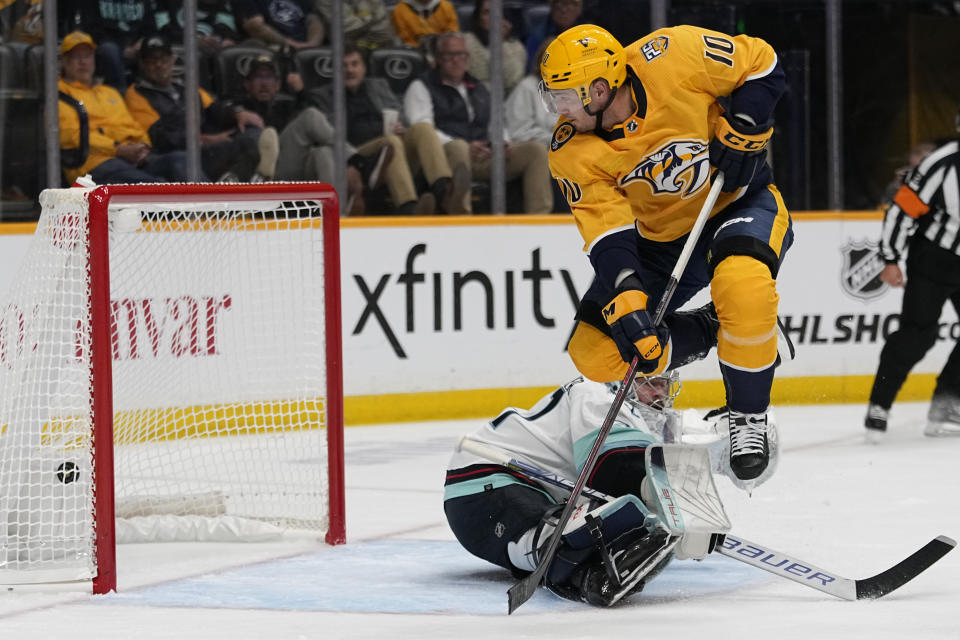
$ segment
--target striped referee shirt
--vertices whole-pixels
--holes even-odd
[[[930,241],[949,251],[960,254],[960,152],[960,141],[953,140],[937,148],[927,156],[912,170],[906,182],[897,192],[885,214],[881,240],[881,255],[887,263],[895,262],[900,259],[908,241],[914,232],[920,232]]]

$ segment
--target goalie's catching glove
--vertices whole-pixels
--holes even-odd
[[[639,357],[638,372],[648,375],[659,374],[665,370],[669,360],[669,330],[664,326],[655,327],[647,308],[647,296],[641,289],[642,284],[636,275],[631,275],[625,279],[618,289],[618,294],[603,308],[603,316],[608,324],[613,339],[623,360],[628,363],[632,362],[634,355]]]
[[[767,146],[773,132],[772,121],[757,125],[753,124],[747,119],[736,115],[722,114],[717,123],[716,134],[709,147],[710,163],[724,173],[724,184],[722,188],[723,192],[731,192],[749,184],[762,165],[766,162]]]

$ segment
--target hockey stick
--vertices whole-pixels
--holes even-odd
[[[657,306],[653,321],[654,326],[659,325],[666,313],[667,308],[708,217],[718,198],[724,182],[724,174],[718,171],[713,184],[705,200]],[[535,593],[554,558],[562,537],[563,531],[575,508],[576,499],[569,499],[559,517],[556,528],[534,571],[508,589],[508,613],[512,613]],[[630,364],[579,475],[571,490],[572,497],[580,494],[598,459],[600,450],[610,431],[639,365],[639,357],[635,355]]]
[[[910,581],[944,556],[956,546],[956,542],[947,536],[938,536],[897,564],[880,573],[866,579],[853,579],[844,577],[738,536],[727,534],[721,546],[716,549],[718,553],[845,600],[877,599],[897,589]]]
[[[913,579],[939,560],[956,546],[956,541],[946,536],[938,536],[905,559],[884,571],[866,579],[854,579],[848,578],[732,534],[726,534],[722,544],[714,551],[720,554],[845,600],[877,599],[892,592]],[[525,462],[513,458],[505,452],[488,445],[463,437],[458,444],[458,450],[465,450],[499,464],[526,476],[571,491],[576,487],[565,478]],[[608,501],[615,498],[589,488],[583,488],[581,493],[591,498]]]

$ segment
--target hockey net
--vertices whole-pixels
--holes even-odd
[[[338,219],[336,194],[325,184],[278,183],[261,185],[147,185],[47,190],[41,196],[42,214],[21,267],[0,307],[0,584],[93,580],[94,593],[115,589],[115,537],[137,540],[265,539],[294,529],[315,532],[334,544],[344,541]]]

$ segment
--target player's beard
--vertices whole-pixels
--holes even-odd
[[[593,131],[595,127],[596,120],[596,116],[591,116],[581,109],[578,113],[568,117],[573,125],[577,132],[581,133]]]

